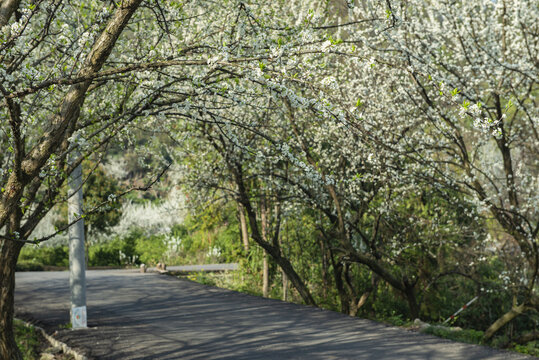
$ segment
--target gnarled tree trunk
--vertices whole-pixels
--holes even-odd
[[[20,250],[22,247],[22,243],[9,240],[0,240],[0,330],[0,359],[12,359],[17,360],[22,358],[15,342],[13,330],[14,304],[15,276],[15,267]]]

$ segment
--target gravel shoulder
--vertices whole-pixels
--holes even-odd
[[[264,360],[269,359],[437,359],[473,360],[484,359],[532,359],[520,354],[499,351],[486,347],[455,342],[329,311],[252,296],[153,273],[140,274],[135,270],[87,271],[88,330],[66,330],[69,319],[69,292],[67,272],[25,272],[16,274],[16,315],[44,328],[50,334],[91,359],[107,360],[142,359],[181,359],[185,360],[234,359]]]

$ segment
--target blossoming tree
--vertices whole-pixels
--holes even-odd
[[[189,113],[193,103],[198,103],[200,111],[208,111],[204,104],[207,98],[235,101],[227,79],[243,79],[256,82],[263,63],[275,62],[276,66],[270,76],[280,75],[278,58],[284,53],[302,56],[301,40],[285,48],[279,45],[279,37],[296,32],[274,15],[280,14],[283,1],[248,6],[240,1],[221,2],[199,1],[190,3],[131,0],[113,1],[105,5],[98,1],[81,1],[41,0],[37,1],[3,0],[0,4],[0,91],[2,95],[0,142],[5,150],[0,157],[0,185],[2,189],[0,203],[0,358],[20,359],[12,334],[14,279],[15,266],[20,248],[27,243],[38,243],[51,237],[32,239],[32,232],[43,217],[55,204],[66,200],[60,190],[67,176],[85,157],[94,157],[97,162],[111,140],[131,141],[134,136],[130,129],[134,126],[158,127],[168,113],[182,109]],[[312,47],[304,51],[320,51]]]
[[[364,2],[350,13],[350,21],[359,21],[367,17],[386,18],[378,22],[377,29],[358,29],[347,33],[343,52],[360,52],[364,60],[350,56],[349,84],[356,99],[362,99],[354,114],[356,131],[393,153],[399,153],[413,165],[409,169],[432,181],[437,186],[458,191],[479,208],[483,216],[493,218],[509,236],[505,244],[519,260],[501,276],[506,280],[506,290],[514,296],[514,305],[486,330],[485,337],[489,338],[502,326],[521,314],[537,309],[539,207],[537,194],[539,186],[537,149],[539,145],[537,96],[539,92],[537,27],[539,8],[531,1],[486,1],[460,2],[391,1],[383,8],[372,2]]]

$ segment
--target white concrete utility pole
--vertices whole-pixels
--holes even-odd
[[[82,218],[68,228],[69,239],[69,255],[70,277],[71,305],[71,323],[73,329],[87,327],[86,304],[85,257],[85,253],[84,222]],[[82,174],[82,166],[79,164],[70,175],[68,181],[68,224],[70,224],[82,215],[83,211]],[[80,155],[76,150],[70,155],[71,161],[75,161]]]

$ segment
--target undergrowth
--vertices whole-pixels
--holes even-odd
[[[40,343],[39,336],[34,327],[28,326],[21,321],[15,320],[14,323],[14,328],[15,338],[18,346],[23,356],[23,360],[33,360],[39,358],[39,349]]]

